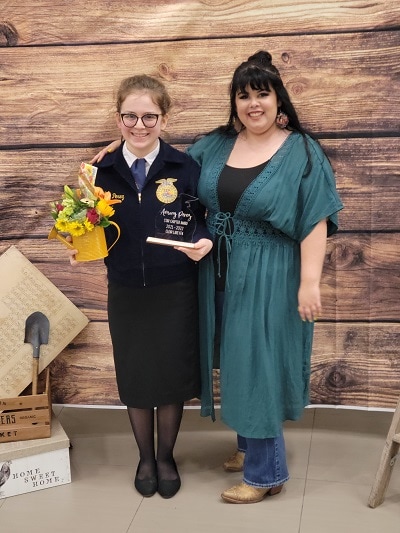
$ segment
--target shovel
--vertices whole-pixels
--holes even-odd
[[[39,369],[39,363],[40,345],[48,343],[49,333],[49,319],[42,313],[38,311],[33,313],[26,319],[25,328],[25,336],[24,343],[30,343],[33,347],[33,358],[32,381],[32,394],[37,395],[37,385]]]

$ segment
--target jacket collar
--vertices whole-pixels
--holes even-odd
[[[147,175],[146,182],[154,176],[167,165],[182,165],[185,163],[187,156],[183,153],[173,148],[161,139],[160,140],[160,152],[151,166]],[[121,176],[126,181],[133,187],[134,187],[129,167],[124,157],[121,145],[117,150],[111,153],[107,153],[105,157],[98,163],[98,168],[109,168],[113,167]]]
[[[156,172],[166,163],[183,164],[185,160],[185,155],[181,152],[172,148],[171,146],[161,139],[160,140],[160,150],[156,159],[150,168],[151,174]],[[106,168],[112,166],[116,166],[120,169],[123,162],[128,169],[128,166],[122,152],[122,145],[115,151],[107,154],[98,164],[98,168]]]

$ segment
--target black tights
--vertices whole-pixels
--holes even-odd
[[[173,452],[180,426],[183,412],[183,403],[179,403],[160,406],[156,408],[157,428],[157,456],[155,455],[154,434],[154,409],[143,409],[128,407],[128,413],[133,432],[139,449],[140,459],[139,469],[137,474],[139,479],[153,476],[157,473],[159,478],[167,480],[177,479],[177,472],[175,462],[173,456]]]

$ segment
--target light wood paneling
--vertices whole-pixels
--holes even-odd
[[[345,231],[362,232],[366,230],[374,232],[383,231],[396,232],[400,230],[400,190],[398,185],[400,178],[400,159],[395,156],[399,143],[399,138],[372,137],[338,140],[320,139],[329,156],[336,173],[338,189],[346,207],[340,214],[340,230]],[[49,203],[59,197],[62,191],[63,184],[67,183],[71,186],[77,186],[77,172],[81,161],[89,161],[97,151],[97,148],[34,148],[27,150],[0,150],[0,174],[3,185],[0,191],[2,234],[14,239],[30,236],[46,236],[51,222],[49,218]],[[177,148],[184,149],[185,145],[174,144]],[[0,251],[3,246],[0,239]]]
[[[260,48],[268,48],[273,56],[304,124],[317,134],[344,136],[398,135],[399,125],[398,114],[392,110],[400,108],[400,84],[398,54],[400,42],[397,32],[342,34],[339,41],[336,35],[313,35],[311,50],[309,36],[220,39],[201,41],[133,44],[75,47],[47,47],[42,49],[21,47],[2,49],[3,90],[0,105],[2,147],[65,146],[106,142],[118,136],[114,115],[114,92],[122,78],[140,72],[162,77],[176,103],[170,122],[169,133],[173,142],[192,140],[197,134],[208,131],[226,121],[228,112],[227,90],[231,74],[238,63]]]
[[[346,324],[318,323],[316,329],[312,360],[311,393],[311,404],[349,405],[371,407],[394,407],[398,398],[396,377],[400,371],[400,360],[398,356],[398,346],[400,342],[400,324],[360,324],[351,322]],[[51,367],[53,390],[53,401],[57,403],[107,405],[120,405],[116,385],[107,323],[93,323],[75,339],[74,343],[54,360]],[[218,386],[215,394],[219,396]],[[365,357],[359,357],[362,351]]]
[[[286,35],[301,33],[311,34],[324,32],[331,33],[378,29],[397,26],[400,16],[400,6],[396,0],[378,0],[369,3],[356,0],[310,0],[306,2],[295,0],[276,0],[270,3],[263,0],[249,0],[244,4],[242,0],[189,0],[148,2],[144,0],[120,0],[116,1],[98,0],[90,3],[90,16],[88,16],[88,4],[83,0],[39,0],[24,2],[22,10],[20,3],[3,0],[0,28],[0,41],[9,46],[24,45],[56,45],[106,43],[192,40],[197,39],[208,39],[225,36]]]
[[[324,320],[400,321],[400,276],[398,266],[400,262],[400,234],[339,234],[331,238],[329,242],[322,283],[323,315]],[[70,267],[67,257],[66,248],[57,240],[50,241],[42,237],[37,239],[25,238],[18,241],[3,241],[2,247],[6,248],[5,244],[13,244],[37,266],[41,272],[45,275],[92,320],[106,320],[106,275],[102,261]]]

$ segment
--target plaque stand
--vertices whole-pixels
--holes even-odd
[[[151,237],[147,237],[146,242],[153,244],[176,247],[193,248],[191,249],[195,248],[195,244],[193,243],[186,242],[167,239],[161,238]]]

